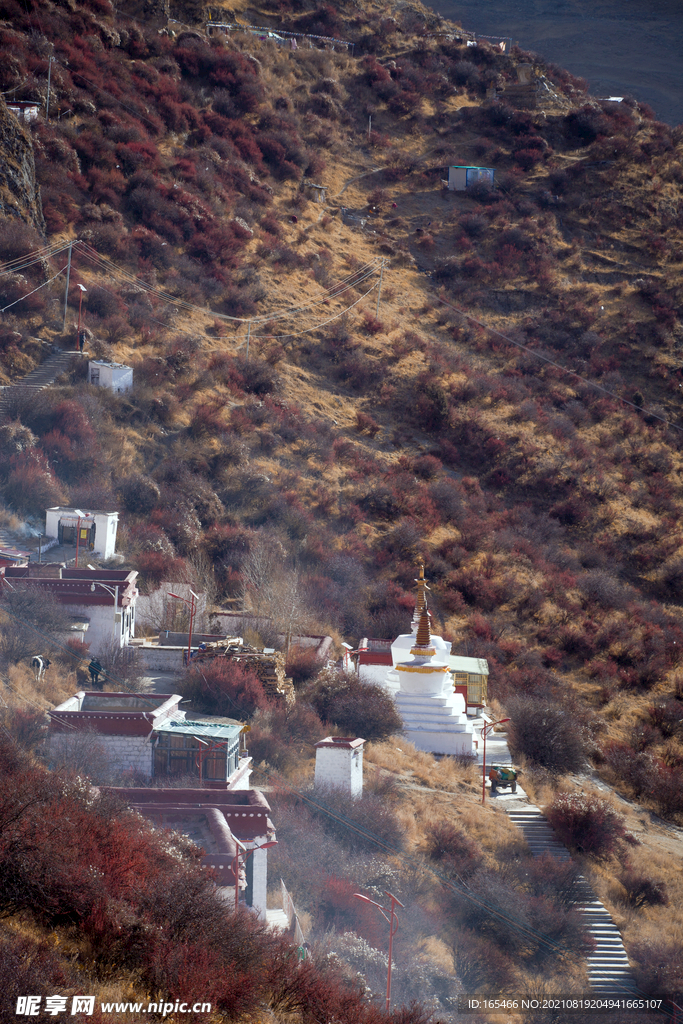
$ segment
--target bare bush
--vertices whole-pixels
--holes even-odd
[[[546,811],[547,818],[561,840],[576,852],[590,855],[599,859],[608,857],[621,851],[627,834],[623,818],[614,811],[609,803],[597,797],[580,793],[560,793]]]
[[[0,603],[0,609],[4,614],[4,621],[0,626],[0,655],[6,662],[17,663],[23,658],[52,649],[58,641],[64,637],[71,625],[70,617],[52,595],[33,588],[22,586],[19,580],[12,584],[13,589],[3,588]]]
[[[381,739],[402,731],[403,723],[390,694],[380,686],[361,682],[356,676],[328,671],[320,676],[310,696],[310,702],[322,720],[334,723],[348,735],[361,736],[366,739]]]
[[[508,734],[508,742],[515,757],[523,756],[535,764],[554,772],[579,771],[585,766],[587,739],[581,726],[574,716],[569,714],[564,706],[550,698],[535,696],[518,695],[507,700],[507,709],[511,719]]]
[[[314,816],[319,819],[325,832],[352,849],[359,850],[392,852],[401,848],[406,829],[400,820],[382,797],[369,793],[355,799],[346,792],[335,788],[322,789],[317,786],[309,804]]]

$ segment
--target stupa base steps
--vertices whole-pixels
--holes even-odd
[[[445,729],[427,728],[412,728],[406,723],[404,729],[404,737],[419,750],[435,754],[456,756],[473,753],[473,732],[464,730],[458,731]]]

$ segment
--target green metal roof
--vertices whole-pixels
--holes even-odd
[[[241,732],[242,726],[222,723],[213,723],[205,721],[198,722],[185,720],[175,721],[165,719],[154,731],[160,732],[194,736],[199,738],[204,737],[216,740],[230,740],[237,739]]]

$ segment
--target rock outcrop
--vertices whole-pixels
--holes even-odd
[[[45,232],[41,200],[35,177],[35,166],[32,140],[30,132],[7,107],[4,100],[0,95],[0,216],[11,216],[18,217],[36,227],[41,233]]]

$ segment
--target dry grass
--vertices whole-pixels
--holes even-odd
[[[30,666],[23,663],[10,666],[8,670],[5,687],[7,704],[25,709],[30,708],[41,708],[46,710],[60,704],[77,690],[76,675],[74,671],[70,671],[57,662],[53,662],[40,682],[36,681],[33,671]]]

